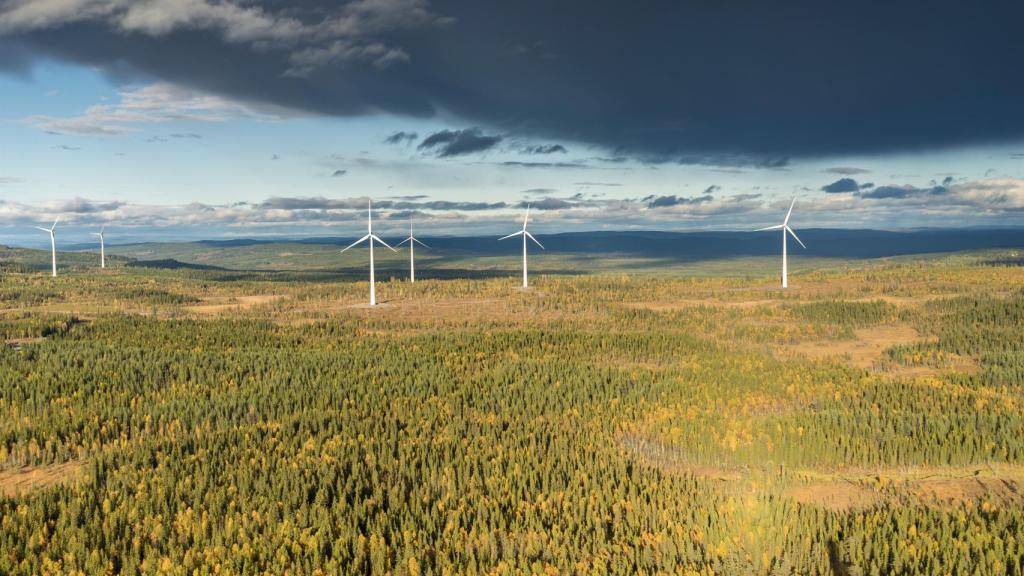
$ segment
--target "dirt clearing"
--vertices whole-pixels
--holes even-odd
[[[273,302],[282,298],[282,295],[252,295],[248,296],[219,297],[204,299],[203,303],[186,307],[186,311],[201,315],[214,315],[228,311],[238,311],[247,310],[257,306]]]
[[[924,340],[917,330],[905,324],[886,325],[855,330],[855,338],[851,340],[840,340],[802,343],[785,347],[790,351],[799,353],[812,358],[841,358],[852,366],[860,368],[871,368],[883,355],[886,349],[896,345],[916,343]]]
[[[79,481],[84,476],[84,461],[72,461],[63,463],[41,466],[28,467],[12,470],[0,471],[0,494],[6,496],[13,497],[46,487],[71,483]]]

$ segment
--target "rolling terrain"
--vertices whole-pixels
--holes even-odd
[[[47,255],[23,250],[1,253],[0,299],[0,430],[0,573],[455,574],[1021,574],[1024,567],[1024,415],[1024,260],[1014,248],[921,256],[795,258],[790,291],[777,289],[777,257],[752,253],[696,260],[558,251],[531,258],[533,290],[516,289],[517,256],[469,254],[418,263],[418,283],[404,282],[402,254],[383,259],[379,309],[366,308],[365,250],[337,257],[335,245],[255,243],[238,246],[153,246],[125,249],[107,271],[94,270],[80,253],[57,280],[43,276]],[[280,253],[307,251],[284,267]]]

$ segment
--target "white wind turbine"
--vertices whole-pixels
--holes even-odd
[[[51,242],[51,244],[52,277],[56,277],[57,275],[55,240],[55,228],[59,220],[59,217],[50,228],[36,227],[37,229],[49,234]]]
[[[342,253],[364,241],[368,241],[370,260],[370,306],[376,306],[375,287],[375,274],[374,261],[373,242],[375,240],[393,251],[397,251],[372,233],[372,200],[368,200],[368,233],[366,235],[344,249],[340,251]]]
[[[410,283],[415,283],[414,251],[414,245],[417,243],[426,248],[430,248],[425,244],[413,236],[413,223],[410,217],[410,232],[409,237],[396,245],[399,246],[407,242],[409,243],[410,257]]]
[[[530,208],[530,205],[528,205],[524,219],[522,230],[512,234],[499,238],[499,241],[521,235],[523,238],[523,289],[528,288],[527,255],[527,238],[531,239],[542,249],[544,249],[543,245],[527,231],[527,226]]]
[[[101,227],[101,231],[97,233],[90,233],[93,235],[98,237],[100,242],[101,250],[101,268],[105,270],[105,238],[104,234],[105,230],[105,225]]]
[[[806,247],[791,228],[787,225],[795,204],[795,198],[794,196],[788,211],[782,224],[759,229],[755,231],[762,231],[782,229],[782,288],[788,288],[788,283],[787,243],[787,231],[805,250]]]

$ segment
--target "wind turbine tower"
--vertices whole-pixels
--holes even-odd
[[[57,277],[56,257],[55,240],[55,228],[59,220],[58,218],[50,228],[36,227],[37,229],[49,234],[51,242],[51,251],[52,273],[52,277]]]
[[[340,251],[342,253],[364,241],[368,241],[369,251],[369,261],[370,265],[369,272],[370,294],[370,306],[376,306],[375,287],[375,273],[373,244],[375,240],[392,251],[397,251],[372,233],[372,200],[368,200],[368,233],[366,235],[344,249]]]
[[[528,232],[527,227],[530,209],[530,205],[528,205],[524,219],[522,230],[512,234],[499,238],[499,241],[519,236],[523,236],[523,289],[528,288],[527,243],[528,238],[538,245],[541,249],[545,249],[541,243]]]
[[[407,242],[409,243],[410,257],[410,283],[415,283],[414,249],[414,245],[417,243],[426,248],[430,248],[428,246],[414,237],[413,230],[413,222],[410,217],[410,232],[409,237],[396,245],[399,246]]]
[[[105,269],[105,238],[104,234],[105,230],[105,225],[101,227],[101,231],[97,233],[90,233],[93,235],[98,237],[100,242],[101,252],[101,269]]]
[[[794,196],[788,211],[782,224],[759,229],[755,231],[782,230],[782,288],[788,288],[788,273],[787,250],[787,233],[792,236],[805,250],[806,247],[791,228],[787,225],[792,213],[795,202]]]

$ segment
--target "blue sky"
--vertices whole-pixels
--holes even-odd
[[[411,210],[426,234],[486,234],[502,232],[517,219],[523,202],[540,202],[535,224],[541,232],[598,229],[745,229],[776,221],[793,195],[800,199],[793,223],[800,227],[843,227],[1000,226],[1024,224],[1024,141],[926,148],[922,150],[791,158],[779,167],[759,167],[738,163],[680,164],[624,155],[602,144],[519,134],[442,112],[420,119],[393,113],[334,116],[227,96],[143,76],[121,79],[101,68],[40,58],[25,70],[0,75],[2,117],[0,168],[0,242],[41,246],[45,239],[30,228],[60,216],[65,242],[86,241],[88,231],[107,224],[113,241],[280,235],[349,235],[363,226],[360,198],[372,197],[382,206],[380,227],[400,229]],[[438,158],[437,149],[418,147],[429,133],[467,129],[502,137],[499,144],[475,153]],[[883,187],[912,190],[915,194],[829,194],[821,188],[843,178],[855,179],[867,191]],[[385,139],[399,132],[418,134],[416,139],[390,145]],[[504,204],[488,209],[460,209],[462,203]],[[545,155],[523,150],[557,145],[562,149]],[[452,208],[432,209],[420,203],[450,201]],[[306,199],[306,208],[296,209],[281,199]],[[400,201],[413,207],[388,206]],[[940,186],[944,193],[925,193]]]

